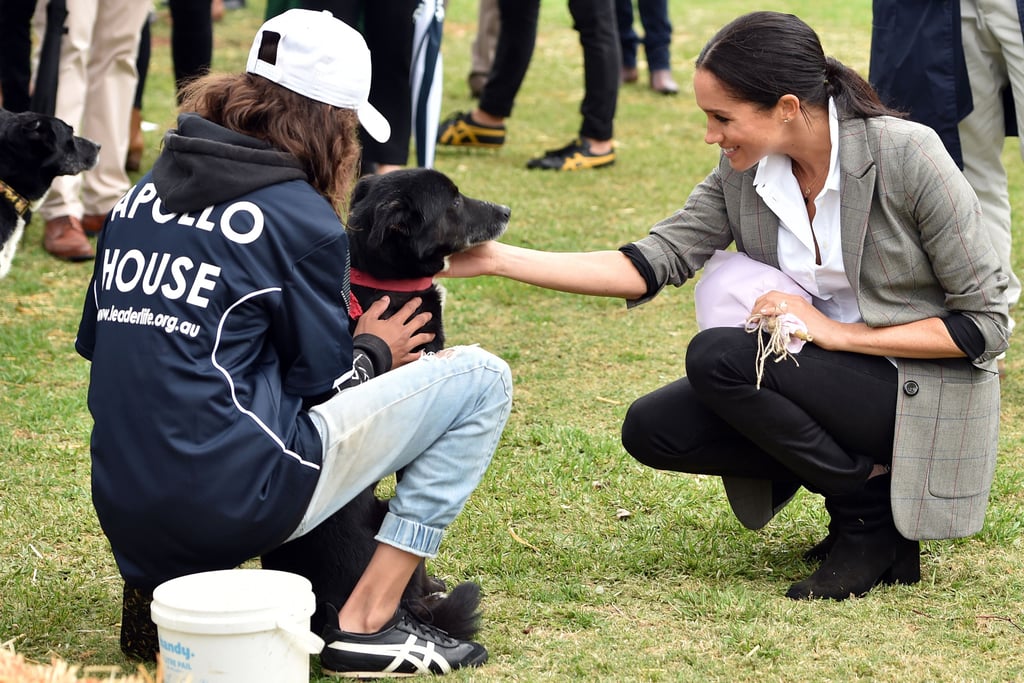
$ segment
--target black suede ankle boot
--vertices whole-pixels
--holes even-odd
[[[837,539],[839,530],[836,520],[836,514],[832,498],[825,497],[825,507],[830,516],[830,520],[828,526],[828,532],[825,538],[806,551],[803,556],[806,561],[824,561],[828,556]]]
[[[120,648],[127,657],[153,663],[159,650],[157,628],[151,617],[150,607],[153,600],[153,591],[140,589],[124,584],[120,636]]]
[[[838,531],[836,523],[830,520],[827,536],[803,553],[804,560],[823,562],[828,556],[838,537]]]
[[[835,538],[821,567],[806,579],[792,585],[786,595],[793,599],[829,599],[842,600],[852,596],[863,596],[879,583],[896,583],[913,584],[920,580],[920,551],[918,542],[906,539],[896,529],[893,521],[889,494],[890,476],[884,475],[869,480],[861,494],[827,497],[827,506],[832,516],[829,535]]]

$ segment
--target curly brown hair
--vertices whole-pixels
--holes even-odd
[[[312,186],[328,199],[340,217],[345,217],[352,188],[357,177],[360,152],[357,115],[354,110],[339,108],[307,98],[259,76],[246,73],[233,74],[209,74],[186,85],[181,92],[181,112],[194,112],[206,119],[233,131],[265,141],[275,148],[292,154],[300,161]]]

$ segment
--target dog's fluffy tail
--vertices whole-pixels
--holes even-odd
[[[407,602],[407,607],[423,621],[445,631],[454,638],[461,640],[471,640],[480,630],[482,614],[480,609],[481,589],[478,584],[471,582],[458,583],[448,594],[440,592]]]

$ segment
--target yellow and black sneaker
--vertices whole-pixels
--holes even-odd
[[[591,151],[589,142],[578,138],[563,148],[545,152],[544,156],[530,160],[527,164],[527,168],[568,171],[605,167],[614,164],[616,157],[614,148],[605,154],[596,154]]]
[[[440,145],[479,148],[498,148],[502,146],[505,140],[505,125],[489,126],[478,123],[472,119],[469,112],[458,112],[441,122],[438,129],[437,142]]]

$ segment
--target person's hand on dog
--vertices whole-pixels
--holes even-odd
[[[415,314],[421,302],[417,296],[409,301],[389,318],[383,318],[390,301],[389,297],[385,296],[373,303],[358,319],[354,335],[365,333],[379,337],[389,346],[392,356],[392,370],[419,358],[423,353],[414,349],[433,340],[435,334],[418,331],[431,319],[432,314],[428,312]]]
[[[452,255],[446,260],[447,267],[437,275],[443,277],[470,277],[493,274],[496,255],[503,245],[492,240],[474,246],[468,249]]]

